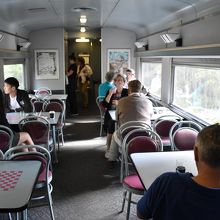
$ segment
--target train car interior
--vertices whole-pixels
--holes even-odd
[[[5,95],[10,98],[9,107],[13,105],[12,96],[6,92],[7,79],[14,76],[20,84],[16,89],[25,90],[28,94],[33,111],[23,110],[23,101],[17,103],[20,110],[12,109],[12,112],[3,111],[13,132],[26,131],[35,140],[34,144],[44,146],[50,154],[51,158],[45,185],[48,192],[45,201],[36,201],[29,198],[27,203],[19,208],[5,204],[2,185],[1,173],[5,171],[0,167],[0,219],[15,219],[46,220],[50,219],[65,220],[108,220],[139,219],[136,212],[136,205],[129,202],[137,203],[148,187],[137,166],[131,167],[137,170],[137,177],[142,188],[137,190],[125,184],[123,178],[129,176],[130,164],[135,160],[129,151],[131,145],[134,149],[133,154],[140,154],[132,144],[132,140],[140,136],[145,138],[138,143],[144,145],[153,135],[159,140],[153,150],[143,150],[146,154],[152,151],[179,152],[183,151],[177,145],[184,143],[186,151],[193,151],[197,135],[203,128],[220,122],[220,31],[219,27],[220,17],[220,0],[58,0],[0,0],[0,89],[4,93],[2,99],[4,103],[0,108],[6,109]],[[118,100],[110,107],[108,97],[111,89],[103,95],[99,90],[99,86],[106,81],[108,71],[128,78],[127,72],[129,68],[134,77],[142,83],[142,96],[151,101],[153,108],[150,128],[143,125],[133,123],[128,130],[119,129],[120,125],[117,113]],[[119,157],[112,162],[107,155],[115,130],[120,132]],[[30,117],[34,118],[36,131],[22,130],[24,126],[31,122]],[[71,74],[76,78],[71,88]],[[108,123],[106,114],[111,120],[111,130]],[[14,142],[10,140],[8,148],[13,147]],[[49,160],[46,156],[43,160],[47,166]],[[120,88],[117,75],[115,85]],[[125,195],[133,195],[122,202]],[[6,145],[0,144],[0,149],[5,153],[3,149]],[[21,201],[19,194],[13,200]],[[34,191],[39,182],[39,178],[33,187]],[[2,144],[3,138],[0,126],[0,135]],[[188,135],[182,133],[185,127]],[[180,162],[175,158],[175,166]],[[18,125],[22,118],[24,124]],[[133,132],[141,127],[142,131]],[[5,157],[3,161],[11,157]]]

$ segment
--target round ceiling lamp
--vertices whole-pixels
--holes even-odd
[[[81,15],[80,19],[80,23],[83,24],[85,24],[87,21],[86,15]]]
[[[80,27],[80,32],[84,33],[85,31],[86,33],[86,28],[84,27]]]

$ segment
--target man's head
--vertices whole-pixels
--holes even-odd
[[[215,168],[220,169],[220,125],[218,124],[214,124],[203,129],[198,135],[195,148],[197,148],[198,152],[198,155],[196,155],[196,161],[199,162],[201,162],[200,161],[204,163],[208,166],[212,168]]]
[[[19,84],[18,80],[14,77],[10,77],[6,79],[5,78],[4,85],[4,90],[5,94],[9,94],[16,91],[18,89],[19,85]]]
[[[74,54],[71,54],[69,57],[69,62],[72,64],[76,62],[76,58]]]
[[[138,80],[133,80],[128,83],[128,87],[129,93],[136,93],[134,92],[138,93],[141,92],[142,86],[141,82]]]
[[[130,69],[130,68],[126,70],[127,80],[129,83],[131,80],[135,80],[136,79],[135,74],[135,73],[134,69]]]
[[[107,82],[112,82],[115,76],[115,72],[111,71],[109,71],[108,73],[107,71],[105,78]]]
[[[77,59],[77,61],[80,66],[84,66],[85,64],[85,59],[84,58],[79,56]]]

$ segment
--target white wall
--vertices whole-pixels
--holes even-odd
[[[102,70],[102,77],[101,75],[102,82],[104,81],[106,72],[107,72],[107,50],[110,49],[130,49],[130,53],[131,57],[130,62],[130,67],[134,69],[135,69],[136,60],[134,57],[134,52],[135,48],[134,43],[136,40],[136,34],[133,32],[125,30],[113,28],[103,28],[101,31],[102,44],[101,49],[101,54],[102,62],[101,60]]]
[[[30,71],[31,88],[36,89],[40,87],[48,87],[52,90],[65,90],[65,76],[64,45],[64,29],[62,28],[53,28],[51,29],[41,30],[30,33],[30,37],[29,38],[32,43],[30,49],[31,54]],[[47,80],[36,80],[35,77],[34,55],[34,50],[37,49],[44,49],[42,50],[51,49],[56,49],[58,50],[59,60],[59,79]]]
[[[183,47],[190,46],[204,45],[211,44],[220,44],[220,27],[219,29],[220,16],[210,16],[196,22],[169,30],[168,33],[180,33],[182,37],[183,41]],[[160,37],[160,33],[152,36],[139,39],[140,40],[144,41],[148,41],[149,45],[149,50],[162,49],[175,47],[175,43],[171,44],[165,45]],[[137,51],[144,51],[144,48],[141,49]]]

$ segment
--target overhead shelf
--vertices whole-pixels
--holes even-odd
[[[194,46],[184,47],[170,48],[154,50],[145,51],[137,52],[135,53],[135,57],[166,57],[176,57],[181,56],[181,57],[185,56],[189,57],[190,56],[204,57],[211,56],[220,56],[220,44],[210,44],[208,45],[204,45]]]

